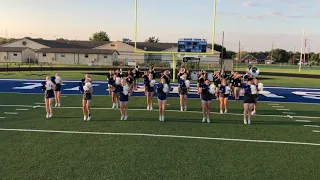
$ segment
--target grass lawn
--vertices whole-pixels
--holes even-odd
[[[319,88],[320,80],[320,79],[310,78],[294,78],[290,77],[272,76],[259,76],[259,77],[266,87],[267,86],[274,86],[295,87],[308,87]],[[106,73],[108,72],[96,71],[63,71],[59,72],[63,80],[79,80],[83,78],[86,73],[90,73],[92,75],[92,79],[97,81],[100,80],[107,80],[105,75],[100,74],[102,73]],[[47,76],[52,76],[56,72],[48,71],[45,71],[41,72],[12,72],[8,73],[4,72],[0,72],[1,79],[2,78],[11,78],[32,79],[43,79]],[[142,77],[141,79],[140,77],[141,81],[142,83]]]
[[[35,103],[43,103],[43,95],[7,94],[0,94],[1,101],[0,112],[0,131],[0,169],[1,179],[46,179],[50,178],[59,179],[238,179],[318,179],[320,173],[318,169],[320,156],[318,146],[298,144],[300,142],[320,144],[320,133],[312,132],[320,128],[305,127],[302,125],[320,125],[319,112],[320,105],[306,105],[287,103],[278,103],[285,108],[296,113],[295,116],[309,116],[307,117],[288,117],[268,103],[259,103],[258,115],[253,117],[253,125],[243,125],[242,106],[241,102],[230,101],[229,114],[218,114],[218,102],[213,100],[212,109],[212,124],[201,123],[200,103],[199,99],[189,99],[189,112],[178,112],[179,102],[177,98],[169,98],[168,103],[165,122],[158,122],[158,112],[145,110],[145,98],[139,97],[130,97],[129,108],[129,121],[120,121],[119,110],[110,110],[111,104],[110,97],[105,96],[93,97],[92,106],[93,120],[84,123],[80,107],[81,95],[71,95],[62,98],[63,103],[61,108],[54,108],[54,118],[46,120],[43,105],[35,106]],[[64,131],[64,133],[55,132],[23,132],[15,130],[11,131],[7,129],[43,130]],[[254,142],[242,142],[238,139],[269,141],[264,143]],[[279,141],[298,142],[294,144],[279,144]],[[102,133],[136,133],[132,134],[113,135]],[[100,134],[84,134],[79,132],[99,132]],[[295,120],[311,120],[307,123],[296,122]],[[175,137],[149,135],[177,135]],[[4,112],[15,112],[19,114],[8,114]],[[211,138],[228,138],[226,139],[209,139]],[[181,136],[195,137],[192,139]],[[158,108],[155,103],[154,109]]]

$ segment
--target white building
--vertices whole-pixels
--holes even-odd
[[[25,47],[0,47],[0,62],[15,62],[19,63],[26,62],[34,62],[35,58],[35,51],[29,48]]]
[[[97,65],[105,65],[112,66],[115,61],[118,61],[118,57],[119,53],[115,50],[93,49],[85,49],[63,48],[45,48],[37,51],[36,56],[40,64],[41,63],[63,64],[69,64],[86,65],[90,64]]]

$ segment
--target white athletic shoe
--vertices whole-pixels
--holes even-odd
[[[116,107],[115,104],[114,102],[112,108],[114,109]]]
[[[244,120],[244,124],[247,124],[247,122],[245,118]]]
[[[84,121],[88,120],[87,119],[86,115],[85,117],[84,115]]]
[[[162,116],[162,122],[164,122],[164,116]]]
[[[115,108],[118,109],[118,104],[116,104]]]
[[[58,104],[55,104],[55,107],[58,107]]]
[[[184,110],[182,106],[180,108],[181,113],[182,112],[184,111]]]
[[[147,110],[150,110],[150,108],[151,107],[147,106]]]
[[[223,110],[220,110],[220,114],[223,114]]]
[[[52,114],[51,113],[48,117],[48,118],[52,118]]]
[[[202,121],[204,124],[206,122],[206,118],[203,118]]]
[[[159,116],[159,121],[162,121],[162,116]]]
[[[121,116],[120,120],[124,120],[124,116]]]
[[[88,116],[87,121],[90,121],[91,120],[91,116]]]
[[[256,111],[252,111],[252,115],[255,115],[256,113]]]
[[[127,120],[128,118],[128,116],[125,116],[123,120]]]
[[[151,105],[150,110],[153,110],[153,107]]]
[[[225,113],[226,115],[227,111],[226,109],[224,113]]]
[[[210,123],[211,122],[210,119],[207,119],[207,123]]]
[[[248,125],[252,124],[251,123],[251,120],[248,120]]]
[[[46,113],[46,119],[50,118],[49,117],[48,113],[47,115]]]
[[[62,104],[58,103],[58,107],[61,107],[61,105]]]
[[[184,111],[187,111],[187,106],[185,106],[184,109]]]

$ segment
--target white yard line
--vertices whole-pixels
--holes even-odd
[[[284,108],[284,106],[271,106],[274,108]]]
[[[297,114],[294,112],[281,112],[284,114]],[[297,115],[296,117],[298,117]]]
[[[279,141],[260,140],[244,139],[238,139],[226,138],[206,137],[189,136],[171,135],[152,134],[134,133],[118,133],[98,132],[93,132],[73,131],[66,131],[48,130],[44,130],[24,129],[10,129],[0,128],[0,131],[5,131],[26,132],[30,132],[47,133],[51,133],[72,134],[78,134],[99,135],[103,135],[124,136],[132,136],[153,137],[170,138],[191,139],[209,140],[224,141],[245,142],[260,143],[281,144],[301,145],[316,146],[320,146],[320,144],[314,143],[299,142]]]
[[[0,117],[0,119],[5,119],[5,117]]]
[[[16,109],[16,111],[28,111],[30,109]]]
[[[34,103],[37,105],[44,105],[46,103]]]
[[[320,128],[320,126],[316,125],[303,125],[306,127],[311,127]]]
[[[279,111],[290,111],[290,109],[276,109]]]
[[[4,114],[13,115],[17,115],[19,113],[15,112],[4,112]]]
[[[274,106],[278,106],[280,104],[269,104],[267,105]]]
[[[303,118],[312,119],[320,119],[320,117],[306,116],[299,116],[281,115],[261,115],[257,114],[254,116],[263,117],[271,117],[290,118],[300,118],[305,119]],[[29,105],[0,105],[0,107],[13,107],[38,108],[45,108],[45,106],[41,106],[39,105],[35,106]],[[179,110],[165,110],[169,112],[189,113],[203,113],[200,111],[188,111],[182,112]],[[90,109],[97,110],[116,110],[118,111],[120,109],[106,108],[94,108],[94,107]],[[83,108],[79,106],[77,107],[60,107],[56,109],[79,109]],[[130,111],[149,111],[151,110],[143,109],[127,109]],[[225,115],[230,115],[243,116],[243,114],[233,113],[228,112],[227,114],[222,114]],[[212,112],[212,114],[222,115],[220,113],[220,112]],[[293,113],[291,112],[283,112],[286,113]],[[159,111],[157,110],[152,110],[155,111]]]
[[[313,132],[318,133],[320,133],[320,131],[316,130],[313,130]]]
[[[294,120],[297,122],[312,122],[309,120]]]

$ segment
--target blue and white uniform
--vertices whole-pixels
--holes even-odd
[[[54,86],[55,86],[53,82],[51,81],[47,81],[45,85],[45,90],[46,88],[45,93],[45,97],[46,99],[50,99],[54,97]]]
[[[187,80],[186,81],[180,78],[178,81],[179,85],[178,87],[179,89],[179,94],[182,95],[187,95],[188,93],[188,89],[190,86],[190,82],[191,81]]]
[[[251,85],[245,84],[243,87],[244,92],[244,96],[243,101],[244,103],[248,103],[252,104],[255,103],[255,97],[257,93],[257,90],[255,85]]]
[[[128,102],[129,100],[129,87],[127,85],[123,86],[120,85],[119,87],[120,93],[119,101],[122,102]]]
[[[227,98],[228,98],[231,92],[231,88],[229,86],[225,86],[221,85],[219,88],[220,97]]]
[[[202,101],[207,102],[207,101],[211,101],[213,98],[213,96],[215,93],[216,88],[214,84],[208,85],[204,84],[201,86],[202,92],[201,91],[202,95]]]
[[[57,76],[55,78],[55,82],[56,86],[55,91],[60,92],[61,90],[62,84],[61,86],[62,81],[61,77]]]
[[[168,84],[164,84],[160,83],[157,85],[157,89],[158,99],[161,100],[167,100],[167,95],[169,91],[169,87]]]
[[[147,92],[151,93],[154,92],[155,80],[151,80],[151,81],[147,78],[146,80],[146,77],[144,81]]]
[[[85,83],[84,87],[83,85],[83,91],[84,89],[83,93],[84,91],[83,96],[83,100],[84,100],[88,101],[92,99],[92,93],[91,92],[92,88],[92,84],[89,82],[90,83]]]

